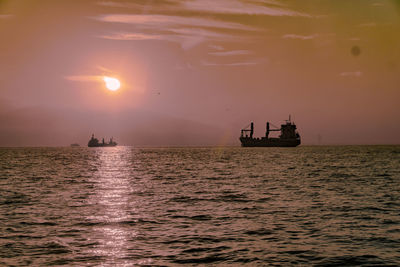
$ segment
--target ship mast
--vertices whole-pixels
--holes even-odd
[[[289,118],[290,119],[286,120],[286,124],[291,124],[291,116],[289,113]]]
[[[248,124],[244,129],[241,130],[241,137],[244,137],[244,133],[248,138],[247,133],[250,132],[250,138],[253,138],[254,128],[254,124],[252,121],[249,126]],[[248,128],[250,125],[250,131]]]

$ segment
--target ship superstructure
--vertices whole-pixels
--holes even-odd
[[[297,128],[294,122],[291,121],[291,118],[289,114],[289,118],[286,123],[281,125],[280,130],[276,127],[271,129],[271,125],[268,121],[266,124],[266,133],[264,137],[258,138],[253,138],[254,130],[254,123],[252,122],[248,126],[241,130],[240,142],[243,147],[295,147],[300,145],[301,141],[299,133],[297,132]],[[269,137],[269,134],[275,131],[280,131],[279,137]]]
[[[110,139],[108,143],[106,143],[103,137],[102,142],[99,142],[99,140],[93,136],[95,135],[93,133],[92,136],[88,143],[88,147],[112,147],[117,146],[117,143],[113,140],[112,136]]]

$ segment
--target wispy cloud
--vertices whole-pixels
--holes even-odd
[[[143,9],[144,8],[148,10],[161,10],[159,11],[166,10],[170,10],[174,8],[175,7],[180,6],[180,2],[174,2],[173,0],[167,1],[157,1],[158,3],[156,4],[151,1],[134,1],[128,2],[106,1],[100,1],[96,4],[103,6],[115,8],[120,8],[139,9]]]
[[[340,73],[340,76],[347,77],[360,77],[364,74],[360,71],[357,71],[353,72],[344,72]]]
[[[78,82],[96,82],[100,81],[103,82],[103,77],[106,76],[115,76],[115,72],[105,67],[99,65],[97,66],[96,67],[97,71],[94,71],[100,74],[94,75],[69,75],[64,77],[64,79],[71,81]]]
[[[174,29],[169,29],[169,31],[175,33],[179,35],[190,36],[206,37],[215,38],[221,38],[226,39],[231,38],[231,35],[207,30],[198,28],[172,28]]]
[[[98,36],[101,38],[113,40],[131,41],[156,40],[160,40],[174,42],[179,43],[183,49],[187,50],[207,40],[227,40],[233,37],[229,36],[231,35],[222,34],[210,31],[199,29],[171,29],[167,32],[162,34],[155,34],[133,33],[115,33],[104,35]]]
[[[171,29],[169,30],[177,35],[166,36],[166,39],[180,43],[183,49],[187,50],[207,40],[229,40],[233,38],[231,35],[219,33],[203,29],[189,28],[183,28],[179,29]]]
[[[109,15],[103,15],[96,18],[98,20],[105,22],[122,23],[133,24],[140,28],[146,29],[147,28],[163,29],[167,29],[171,27],[181,26],[202,27],[221,28],[225,29],[248,30],[255,30],[252,28],[238,23],[218,21],[216,20],[201,18],[194,18],[177,16],[157,15],[140,15],[118,14],[111,14]]]
[[[119,2],[107,1],[101,1],[97,3],[98,5],[110,7],[128,8],[133,8],[138,6],[138,4],[134,3],[128,3],[124,2],[124,3]]]
[[[220,42],[227,41],[242,42],[252,38],[259,38],[261,32],[266,31],[262,27],[250,26],[245,24],[244,20],[230,20],[219,15],[225,15],[223,14],[269,16],[312,17],[308,14],[298,12],[287,7],[286,5],[274,0],[249,0],[245,1],[239,0],[192,0],[188,1],[172,0],[166,0],[150,6],[146,1],[131,2],[103,1],[98,2],[99,5],[108,7],[136,9],[143,14],[123,14],[104,14],[93,18],[104,23],[126,24],[134,26],[129,30],[114,31],[98,35],[96,37],[112,40],[137,41],[165,41],[178,43],[185,51],[205,42],[212,41]],[[223,49],[214,49],[217,50],[209,55],[219,56],[229,56],[249,54],[249,52],[239,51],[223,51]],[[239,36],[240,34],[241,38],[234,38]],[[246,33],[245,38],[243,33]]]
[[[264,4],[279,6],[286,6],[286,5],[280,2],[272,0],[252,0],[248,2],[250,2],[256,3],[259,4],[259,3]]]
[[[176,16],[158,15],[138,15],[115,14],[111,15],[103,15],[95,19],[110,23],[118,23],[131,24],[135,26],[135,32],[117,32],[98,36],[101,38],[115,40],[133,40],[137,41],[144,40],[159,40],[175,42],[179,43],[183,49],[189,49],[207,40],[228,40],[232,38],[232,34],[222,33],[221,30],[229,30],[252,31],[256,29],[238,23],[228,22],[202,18],[193,18]],[[149,33],[147,32],[154,32],[157,34]]]
[[[224,65],[226,66],[247,66],[256,65],[260,63],[258,62],[236,62],[234,63],[230,63]]]
[[[102,76],[96,75],[74,75],[70,76],[65,76],[64,78],[67,80],[77,82],[95,82],[100,81],[102,80]]]
[[[209,48],[214,49],[212,50],[223,51],[224,49],[222,46],[218,45],[209,45]]]
[[[9,19],[13,17],[15,15],[9,14],[0,14],[0,19]]]
[[[139,33],[111,33],[113,34],[105,35],[100,35],[99,37],[101,38],[113,40],[160,40],[165,39],[162,35],[158,35]]]
[[[287,39],[295,39],[306,40],[310,40],[315,38],[319,36],[317,34],[307,35],[290,34],[286,34],[282,36],[282,38]]]
[[[375,27],[378,25],[374,22],[370,22],[368,23],[363,23],[358,25],[358,27]]]
[[[165,1],[164,6],[172,8],[189,11],[212,13],[228,14],[251,15],[282,16],[311,17],[310,15],[292,10],[286,7],[286,5],[274,0],[252,0],[247,2],[236,0],[192,0],[188,1],[174,0]],[[148,4],[141,3],[106,1],[101,1],[97,3],[103,6],[125,8],[132,8],[149,7]],[[152,9],[157,9],[153,5]],[[163,9],[165,10],[170,8]]]
[[[254,4],[242,2],[237,0],[220,0],[216,1],[212,0],[194,0],[190,1],[186,1],[182,4],[186,9],[196,11],[200,11],[212,13],[231,14],[259,15],[276,16],[308,17],[310,17],[310,15],[285,8],[269,7],[255,3],[260,1],[253,2]],[[272,4],[268,1],[262,1],[262,3],[267,4]]]
[[[200,63],[204,66],[225,66],[229,67],[240,66],[252,66],[260,64],[260,62],[258,61],[247,61],[241,62],[225,63],[221,63],[205,61],[203,61]]]
[[[218,56],[230,56],[243,55],[247,55],[252,54],[252,52],[248,50],[234,50],[230,51],[225,51],[213,52],[209,52],[209,55]]]

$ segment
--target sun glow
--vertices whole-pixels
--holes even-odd
[[[118,79],[110,77],[104,76],[103,79],[108,90],[113,91],[117,91],[120,87],[120,81]]]

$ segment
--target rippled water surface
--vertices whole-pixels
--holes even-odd
[[[96,148],[0,148],[0,265],[101,265],[105,266],[160,265],[229,265],[307,265],[328,266],[361,265],[369,266],[400,265],[400,146],[303,147],[294,148],[191,148],[139,149],[130,147]]]

